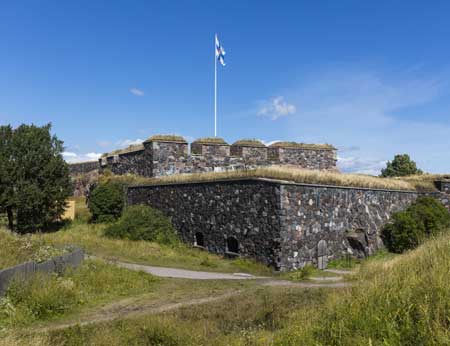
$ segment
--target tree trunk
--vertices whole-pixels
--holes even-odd
[[[13,212],[12,207],[6,207],[7,211],[8,225],[10,230],[14,230],[14,225]]]

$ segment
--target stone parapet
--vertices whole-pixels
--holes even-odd
[[[132,146],[106,154],[101,158],[97,164],[102,169],[108,169],[117,174],[135,174],[150,177],[155,177],[175,174],[208,172],[241,169],[248,169],[273,165],[283,165],[301,168],[324,170],[336,170],[336,149],[328,145],[315,145],[284,142],[268,147],[256,140],[243,140],[235,142],[231,146],[222,139],[218,138],[205,138],[194,141],[191,146],[189,155],[189,145],[182,137],[158,135],[150,138],[141,145]]]

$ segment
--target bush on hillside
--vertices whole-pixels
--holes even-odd
[[[140,205],[134,205],[127,208],[119,220],[105,229],[105,235],[114,238],[124,238],[132,240],[141,240],[152,241],[167,245],[177,243],[178,239],[170,220],[159,211],[148,206]]]
[[[92,221],[97,222],[112,222],[119,218],[122,212],[124,205],[124,197],[123,186],[120,184],[110,182],[103,184],[99,184],[90,194],[88,206],[92,215]]]
[[[385,226],[382,232],[382,240],[390,252],[401,253],[405,251],[416,247],[427,237],[436,235],[446,228],[450,227],[450,214],[446,208],[437,200],[431,197],[421,197],[409,207],[405,211],[394,213],[391,222]]]

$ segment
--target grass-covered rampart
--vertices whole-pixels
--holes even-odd
[[[312,184],[329,185],[349,187],[398,190],[415,191],[417,186],[414,183],[398,179],[388,178],[383,178],[357,174],[344,174],[336,172],[301,169],[295,168],[275,166],[254,169],[250,170],[241,170],[225,172],[209,173],[183,174],[153,178],[148,178],[129,175],[119,176],[106,175],[100,179],[106,180],[115,180],[123,182],[127,184],[152,184],[156,185],[161,184],[204,182],[226,180],[256,178],[262,178],[286,181],[297,183]],[[434,189],[434,185],[429,182],[429,189]]]

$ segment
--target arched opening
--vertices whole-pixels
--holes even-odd
[[[204,247],[204,237],[202,233],[201,232],[197,232],[195,235],[195,245],[197,246]]]
[[[327,243],[324,239],[320,240],[317,246],[317,255],[318,253],[317,263],[318,269],[322,270],[327,268],[328,261],[327,252]]]
[[[239,253],[239,244],[236,238],[232,237],[228,237],[226,241],[227,245],[227,252],[235,253]]]

